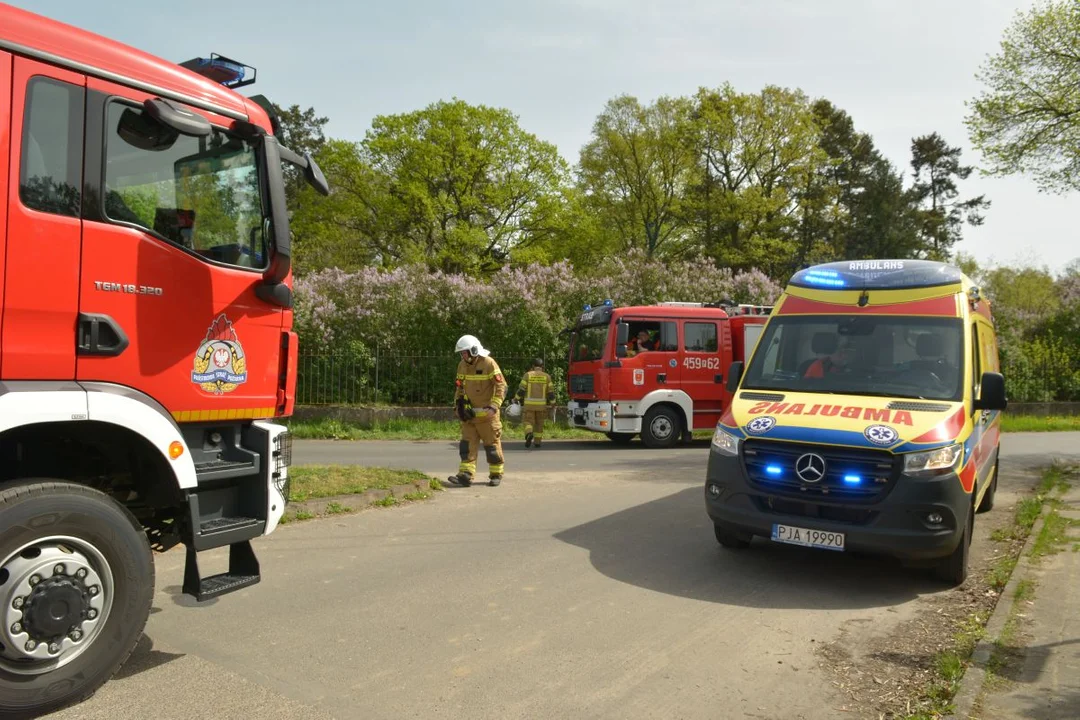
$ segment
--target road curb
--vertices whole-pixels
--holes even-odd
[[[971,657],[970,663],[961,680],[959,689],[953,699],[954,712],[946,716],[944,720],[974,720],[971,713],[986,681],[986,672],[996,639],[1000,636],[1009,618],[1015,599],[1016,590],[1020,582],[1029,575],[1030,567],[1029,551],[1041,532],[1047,515],[1045,500],[1038,516],[1019,554],[1017,563],[1005,587],[999,596],[992,614],[986,625],[982,638],[978,641]]]

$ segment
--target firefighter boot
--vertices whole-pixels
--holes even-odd
[[[530,432],[525,435],[525,447],[528,448],[532,446],[534,438],[534,433]]]
[[[453,485],[464,487],[470,487],[472,483],[472,477],[467,473],[460,473],[457,475],[451,476],[447,478],[447,482]]]
[[[501,474],[497,475],[492,474],[489,478],[489,485],[493,487],[497,487],[501,482],[502,476]]]

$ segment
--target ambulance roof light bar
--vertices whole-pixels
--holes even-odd
[[[212,52],[210,59],[199,57],[180,63],[180,66],[192,71],[224,86],[230,89],[235,89],[255,83],[257,72],[255,68]],[[247,69],[252,71],[251,78],[247,79]]]
[[[942,262],[923,260],[897,259],[863,260],[835,262],[812,266],[798,271],[787,284],[794,286],[817,289],[850,290],[880,290],[922,288],[956,284],[962,282],[963,274],[958,268]]]

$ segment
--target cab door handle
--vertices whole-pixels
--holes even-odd
[[[77,355],[84,356],[115,357],[123,353],[129,345],[128,338],[120,326],[110,316],[102,314],[80,313],[78,317],[77,328]]]

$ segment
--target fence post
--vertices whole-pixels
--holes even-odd
[[[379,401],[380,383],[380,370],[379,366],[380,362],[380,345],[377,341],[376,345],[375,366],[375,396],[374,401],[376,405]]]

